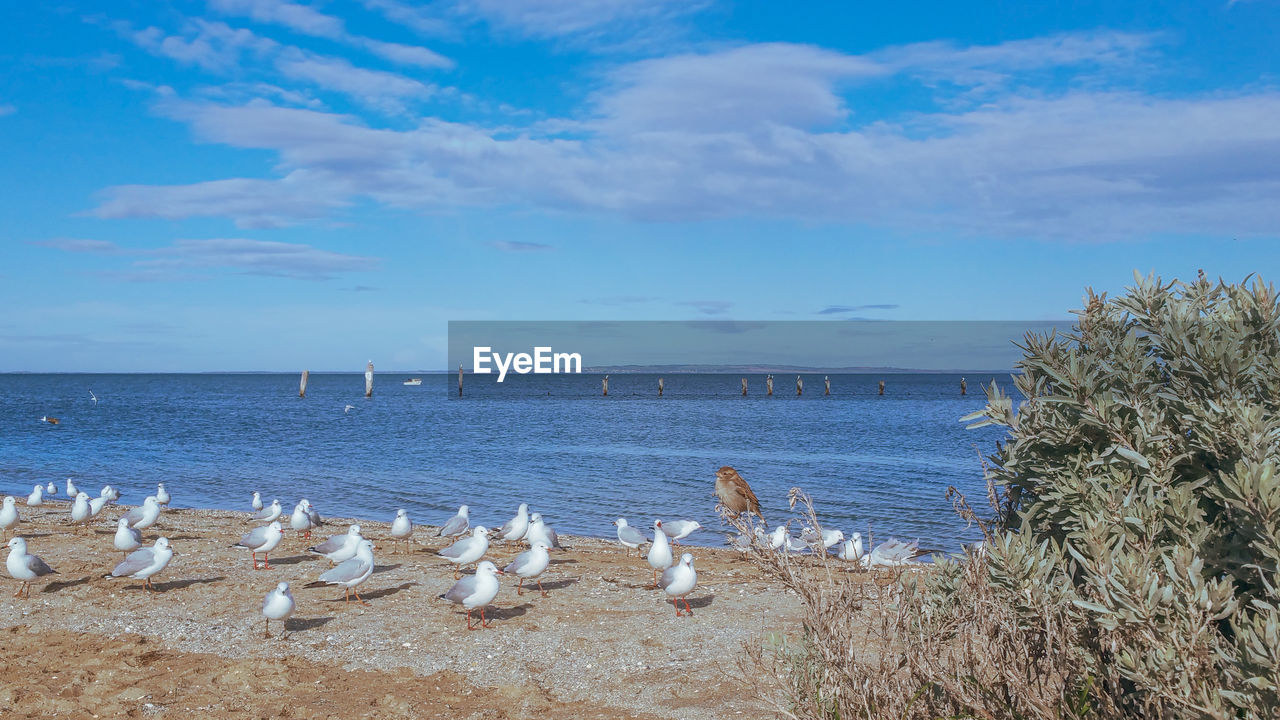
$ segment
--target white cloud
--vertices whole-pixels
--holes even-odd
[[[399,74],[356,67],[343,58],[321,56],[291,48],[276,58],[275,66],[286,77],[310,83],[323,89],[344,94],[369,107],[392,113],[402,113],[407,109],[402,101],[410,99],[424,99],[433,94],[435,88]]]
[[[458,7],[462,12],[479,16],[501,27],[508,28],[535,37],[565,37],[593,35],[610,26],[626,25],[629,31],[635,32],[637,22],[654,21],[665,21],[700,10],[705,3],[688,0],[523,0],[516,2],[505,0],[459,0]]]
[[[154,54],[170,58],[185,64],[193,64],[211,72],[226,72],[238,66],[244,54],[249,53],[261,56],[274,51],[278,45],[272,41],[258,36],[248,30],[232,28],[224,23],[194,19],[185,23],[181,35],[170,35],[155,26],[136,31],[124,23],[117,24],[117,29],[139,46]]]

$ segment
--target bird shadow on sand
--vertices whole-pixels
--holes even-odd
[[[485,609],[485,615],[486,619],[508,620],[525,615],[534,605],[527,602],[520,605],[512,607],[502,607],[490,606]]]
[[[383,565],[379,565],[375,564],[373,572],[375,574],[391,571],[395,570],[401,567],[401,564]]]
[[[553,559],[549,561],[549,565],[576,564],[578,564],[578,561],[574,559]]]
[[[196,540],[200,540],[203,539],[197,536],[189,535],[175,535],[169,537],[169,541]]]
[[[549,591],[566,588],[578,582],[579,578],[565,578],[556,580],[544,582],[542,584],[542,588]],[[536,583],[524,585],[525,590],[533,589],[536,591],[537,585]]]
[[[198,578],[194,578],[179,580],[173,580],[160,583],[153,583],[154,589],[158,592],[167,592],[171,590],[183,589],[195,585],[212,583],[221,581],[227,578],[224,576],[213,576],[215,577]],[[129,587],[142,587],[140,585]]]
[[[317,556],[307,555],[297,555],[288,557],[271,559],[270,563],[277,565],[293,565],[305,561],[317,560]]]
[[[702,609],[710,606],[715,598],[714,594],[708,595],[688,600],[688,605],[692,608]],[[682,606],[684,601],[681,601]]]
[[[46,537],[53,535],[53,533],[45,532],[34,532],[30,533],[17,533],[9,537],[22,537],[26,539]]]
[[[303,632],[322,627],[326,624],[334,620],[336,616],[323,616],[325,617],[309,618],[304,619],[298,618],[291,618],[285,621],[285,630],[290,633],[299,632]]]
[[[417,582],[406,582],[396,586],[369,591],[360,596],[368,600],[383,598],[398,593],[418,584]]]
[[[55,593],[63,589],[88,583],[92,576],[86,576],[81,578],[72,580],[50,582],[43,588],[41,592],[46,593]]]

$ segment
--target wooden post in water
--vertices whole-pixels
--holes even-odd
[[[301,398],[305,398],[307,385],[309,376],[309,370],[304,370],[301,375],[299,397]]]
[[[803,391],[803,382],[801,376],[797,375],[796,382],[796,392],[797,396],[801,396]]]
[[[460,363],[458,371],[458,396],[461,397],[463,396],[463,367]]]
[[[879,382],[879,395],[884,395],[885,383],[885,381],[881,380]]]
[[[741,392],[742,396],[747,396],[748,392],[748,383],[747,378],[743,377],[741,380]]]
[[[365,372],[365,397],[368,398],[372,396],[373,388],[373,381],[374,367],[372,361],[368,361]]]
[[[664,380],[661,376],[658,380],[658,396],[661,397],[663,396],[664,388]]]
[[[962,396],[967,395],[967,387],[966,382],[963,376],[960,383],[960,392]]]
[[[829,376],[824,376],[825,391],[824,394],[828,396],[830,395],[831,389]]]
[[[602,381],[603,396],[608,396],[609,388],[608,390],[609,376],[605,375]]]
[[[766,388],[768,397],[773,395],[773,376],[769,374],[766,378]]]

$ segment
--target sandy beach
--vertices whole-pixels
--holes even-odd
[[[693,547],[700,585],[689,598],[694,616],[679,619],[661,591],[648,589],[653,574],[643,559],[608,540],[561,536],[566,549],[555,553],[542,582],[550,597],[531,592],[517,596],[514,579],[507,576],[488,614],[492,628],[468,632],[462,609],[439,598],[453,583],[452,567],[434,552],[447,544],[425,525],[416,529],[412,549],[392,555],[387,523],[359,520],[366,536],[378,542],[375,573],[360,589],[369,606],[344,603],[341,587],[306,588],[329,564],[304,549],[329,535],[343,533],[351,519],[329,518],[310,541],[290,531],[265,570],[253,570],[246,550],[230,547],[250,526],[247,513],[201,510],[166,511],[144,538],[169,537],[178,555],[154,581],[158,593],[145,593],[139,580],[103,578],[122,556],[110,543],[122,507],[110,507],[92,527],[75,533],[67,524],[67,503],[51,503],[42,508],[21,507],[20,536],[59,573],[33,587],[30,600],[11,597],[19,585],[7,577],[0,612],[0,659],[6,672],[0,702],[17,717],[152,717],[195,712],[201,717],[349,718],[354,717],[528,718],[571,717],[717,718],[770,716],[744,685],[737,663],[742,647],[767,632],[798,632],[798,605],[730,549]],[[291,582],[298,607],[284,638],[274,623],[271,638],[264,638],[261,598],[281,580]],[[500,566],[522,549],[493,543],[488,556]]]

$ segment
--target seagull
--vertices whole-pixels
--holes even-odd
[[[792,553],[801,553],[807,550],[813,550],[807,543],[803,542],[797,538],[792,537],[788,535],[786,538],[786,549]]]
[[[394,543],[393,550],[402,541],[410,541],[413,530],[413,524],[405,509],[402,508],[397,510],[396,515],[391,524],[390,533]]]
[[[88,502],[90,511],[90,518],[96,517],[109,501],[109,498],[102,496],[95,498],[89,498]]]
[[[163,482],[159,482],[157,487],[157,491],[155,495],[157,503],[162,506],[166,506],[171,502],[171,497]]]
[[[664,571],[661,580],[661,585],[668,596],[672,598],[677,616],[693,614],[687,600],[687,595],[693,591],[697,584],[697,576],[693,564],[693,556],[685,552],[681,557],[680,562]],[[685,613],[681,612],[678,604],[678,600],[683,600],[685,605]]]
[[[463,606],[467,615],[467,630],[473,630],[489,627],[484,616],[484,609],[497,595],[500,585],[495,575],[503,573],[490,561],[482,561],[477,566],[475,574],[459,580],[445,593],[439,597]],[[471,611],[478,608],[481,619],[480,626],[473,626],[471,622]]]
[[[350,410],[355,408],[355,406],[353,405],[347,404],[344,408],[344,414],[348,414]]]
[[[295,612],[295,601],[290,591],[288,582],[279,582],[276,587],[265,596],[262,608],[262,613],[265,619],[265,636],[270,638],[269,625],[270,620],[274,619],[284,622],[286,626],[285,635],[287,635],[287,621]]]
[[[824,550],[828,549],[837,544],[845,541],[845,537],[842,531],[836,530],[821,530],[821,544]],[[819,533],[812,528],[806,528],[801,533],[800,540],[813,546],[816,550],[819,538]]]
[[[340,563],[355,556],[359,545],[364,539],[361,534],[361,529],[358,524],[354,524],[349,527],[348,533],[332,536],[325,541],[315,546],[309,547],[308,551],[325,557],[333,564]]]
[[[230,547],[245,547],[251,550],[251,557],[253,564],[253,569],[259,569],[256,555],[260,553],[264,555],[263,562],[261,569],[270,569],[268,553],[278,547],[283,537],[283,531],[281,525],[278,521],[273,521],[268,525],[257,528],[242,536],[239,542]]]
[[[142,535],[139,530],[129,527],[127,518],[121,517],[118,522],[117,530],[114,537],[113,542],[115,549],[127,554],[141,547],[142,543]]]
[[[303,538],[309,539],[311,534],[312,521],[310,515],[307,511],[308,501],[304,498],[296,505],[291,514],[289,520],[290,528],[296,531],[304,532]]]
[[[732,546],[739,551],[748,551],[752,546],[753,540],[763,546],[770,542],[760,526],[755,526],[753,535],[742,533],[733,538],[731,541]]]
[[[714,494],[719,498],[719,504],[729,510],[735,517],[744,513],[754,513],[763,520],[758,499],[750,487],[737,471],[732,466],[724,466],[717,470]]]
[[[100,492],[99,497],[108,502],[113,502],[119,499],[119,492],[110,485],[105,485]]]
[[[851,535],[841,546],[837,554],[840,559],[849,562],[858,562],[862,560],[864,552],[863,540],[861,534],[855,531]]]
[[[10,530],[18,524],[20,517],[16,507],[16,500],[11,496],[6,496],[3,501],[3,505],[0,509],[0,528],[3,532],[6,538]]]
[[[27,497],[27,505],[33,507],[43,505],[43,499],[44,489],[38,484],[33,487],[32,493]]]
[[[513,561],[503,569],[503,574],[515,574],[520,578],[517,590],[517,595],[523,595],[522,584],[524,579],[536,580],[542,597],[547,597],[548,593],[541,586],[540,577],[549,565],[548,545],[539,541],[534,543],[531,549],[516,556]]]
[[[168,538],[160,536],[152,547],[144,547],[135,551],[127,556],[125,560],[116,566],[111,573],[111,577],[128,577],[144,580],[143,589],[154,591],[154,586],[151,582],[150,578],[164,569],[175,553],[171,548]]]
[[[309,583],[304,587],[319,587],[327,584],[343,586],[346,591],[346,601],[350,602],[352,593],[361,605],[368,605],[358,594],[356,587],[368,579],[374,570],[373,543],[368,540],[362,540],[358,545],[354,556],[344,561],[335,567],[321,574],[317,581]]]
[[[256,514],[251,517],[251,521],[256,522],[270,523],[278,519],[282,513],[282,509],[279,499],[273,499],[271,505],[261,510]]]
[[[28,553],[25,539],[21,537],[13,537],[6,543],[10,550],[6,563],[7,571],[12,578],[21,582],[20,587],[13,597],[22,597],[25,590],[26,597],[30,597],[30,585],[33,580],[56,572],[39,557]]]
[[[478,526],[472,530],[471,536],[460,540],[445,549],[440,550],[437,554],[455,564],[455,579],[460,578],[459,570],[463,566],[480,561],[488,550],[489,542],[486,528]]]
[[[305,497],[301,500],[305,505],[306,511],[313,527],[317,527],[324,524],[324,522],[315,507]]]
[[[263,509],[263,505],[260,494],[259,492],[255,491],[253,494],[251,506],[253,511],[260,511]]]
[[[776,551],[782,548],[787,542],[788,531],[787,527],[783,525],[779,525],[770,533],[768,542],[770,548]]]
[[[161,509],[155,496],[147,496],[142,505],[129,510],[124,516],[128,521],[130,527],[141,530],[151,527],[158,519]]]
[[[663,529],[661,520],[654,520],[654,538],[647,555],[647,560],[654,573],[654,583],[652,587],[656,589],[659,585],[658,572],[663,571],[670,567],[673,561],[671,548],[667,537]]]
[[[78,526],[82,526],[88,523],[92,518],[92,514],[88,495],[83,492],[79,492],[75,497],[70,512],[70,519],[72,524]]]
[[[45,492],[51,496],[57,496],[57,485],[50,480],[45,488]]]
[[[703,527],[698,522],[690,520],[677,520],[664,523],[664,533],[667,533],[669,538],[674,545],[679,545],[679,540],[684,538],[693,532]]]
[[[529,529],[529,524],[528,503],[521,503],[515,517],[505,523],[499,530],[500,537],[505,541],[518,541],[523,540]]]
[[[558,537],[553,528],[546,525],[540,513],[532,513],[530,524],[528,531],[525,536],[525,540],[531,545],[536,542],[541,541],[548,545],[551,548],[563,549],[558,541]]]
[[[648,541],[647,537],[637,529],[629,525],[625,518],[618,518],[614,523],[617,528],[617,536],[620,543],[624,546],[630,549],[639,549],[640,546]]]
[[[469,510],[467,505],[461,505],[456,515],[439,528],[436,536],[451,537],[455,537],[463,535],[468,531],[469,525]]]
[[[89,393],[91,397],[94,404],[96,405],[98,401],[98,399],[91,389],[89,389]]]
[[[66,493],[68,498],[75,498],[78,493],[77,487],[73,484],[72,480],[69,476],[66,481]]]
[[[921,552],[918,547],[918,540],[908,543],[893,538],[875,547],[868,556],[866,563],[873,567],[894,567],[917,564],[916,558],[929,552],[927,551]]]

